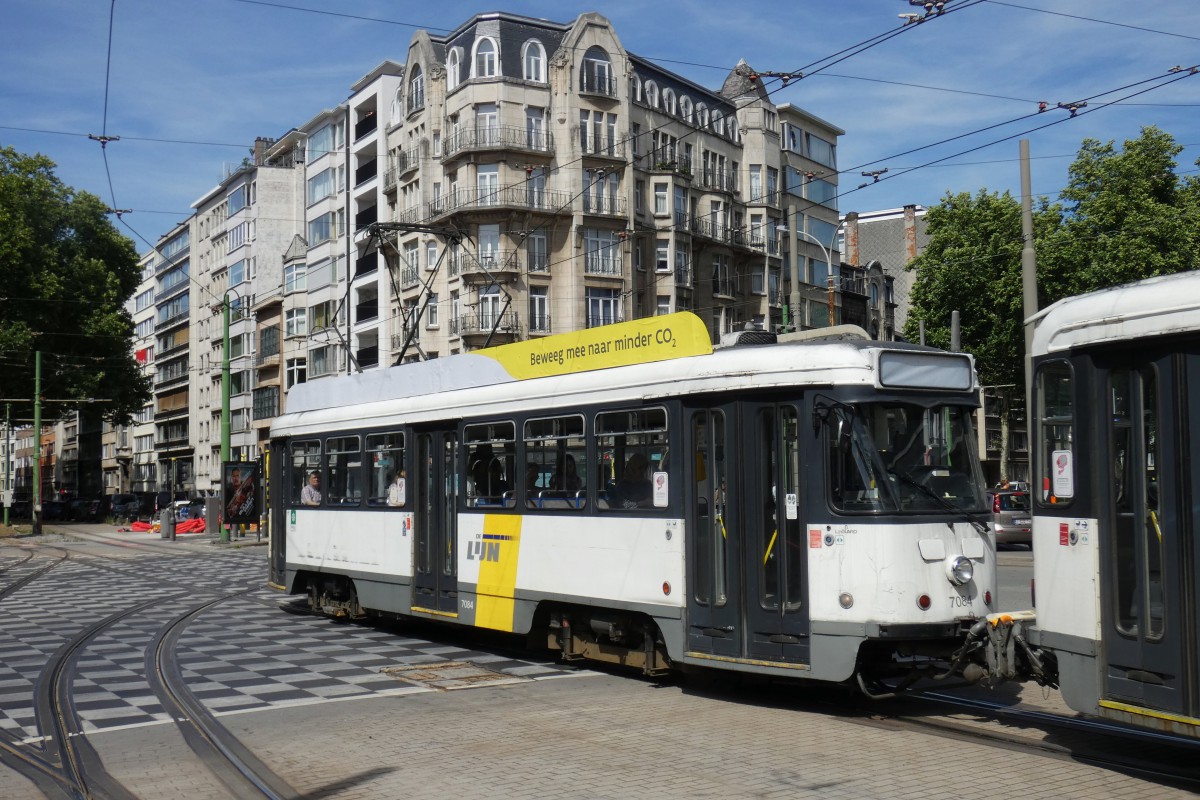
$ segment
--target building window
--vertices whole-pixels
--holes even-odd
[[[449,90],[454,88],[461,83],[461,61],[459,48],[452,48],[448,54],[446,63],[447,73],[447,89]]]
[[[665,239],[658,239],[656,243],[656,257],[655,266],[656,272],[670,272],[670,255],[669,240]]]
[[[611,62],[607,53],[601,47],[593,46],[586,53],[581,66],[580,79],[580,90],[583,91],[611,96],[615,96],[615,83],[613,78]]]
[[[541,83],[546,82],[545,75],[545,52],[541,43],[536,40],[530,40],[524,44],[523,60],[524,72],[523,76],[525,80]]]
[[[289,389],[293,386],[297,384],[306,382],[307,373],[306,368],[306,360],[303,358],[286,359],[285,382],[285,389]]]
[[[549,270],[548,251],[548,242],[547,235],[541,231],[529,235],[526,239],[526,255],[528,262],[528,271],[533,272],[545,272]]]
[[[427,298],[426,305],[426,321],[427,327],[432,328],[438,327],[439,323],[438,308],[438,295],[435,293],[430,293]]]
[[[299,336],[307,334],[307,324],[306,308],[296,309],[285,311],[285,336]]]
[[[476,41],[473,63],[474,70],[473,77],[478,78],[496,77],[497,50],[495,42],[491,38],[485,37]]]
[[[585,299],[587,311],[587,328],[596,327],[620,322],[620,304],[619,293],[617,289],[607,288],[587,287],[585,294]]]
[[[671,299],[669,295],[658,295],[656,299],[656,315],[665,315],[670,314],[670,301]]]
[[[424,108],[425,102],[425,83],[423,73],[419,64],[414,66],[409,84],[408,105],[407,109],[409,113]]]
[[[531,331],[548,333],[550,329],[550,322],[548,308],[548,287],[529,287],[529,326]]]
[[[654,215],[666,215],[668,212],[667,204],[668,196],[666,183],[656,183],[654,185]]]
[[[307,266],[304,262],[297,264],[292,264],[284,266],[284,292],[288,293],[296,291],[302,291],[306,289],[306,276]]]

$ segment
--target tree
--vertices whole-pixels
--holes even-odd
[[[1183,150],[1170,135],[1154,127],[1143,128],[1139,138],[1125,141],[1123,151],[1116,151],[1112,140],[1105,144],[1086,138],[1069,172],[1068,184],[1061,194],[1065,204],[1063,225],[1037,250],[1039,290],[1046,302],[1153,276],[1200,268],[1200,186],[1194,179],[1178,180],[1175,157]]]
[[[0,273],[5,277],[0,287],[0,394],[7,398],[29,398],[29,402],[13,402],[14,418],[32,417],[35,351],[42,352],[42,397],[56,399],[101,400],[90,407],[114,422],[128,422],[150,397],[150,379],[139,370],[132,351],[134,325],[125,305],[140,281],[137,253],[132,242],[117,231],[108,219],[106,205],[92,194],[71,190],[54,175],[54,164],[43,155],[23,156],[12,148],[0,147]],[[55,403],[43,406],[43,417],[52,420],[76,409],[71,404]]]

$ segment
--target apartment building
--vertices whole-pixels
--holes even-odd
[[[260,451],[255,428],[256,352],[261,334],[255,313],[260,298],[278,295],[284,283],[283,256],[294,239],[302,216],[303,166],[287,150],[270,157],[276,140],[258,138],[251,156],[239,164],[228,167],[221,183],[193,204],[194,285],[201,296],[196,309],[192,350],[195,368],[190,406],[195,447],[195,494],[216,494],[220,491],[222,457],[224,372],[228,360],[229,459],[234,461],[256,459]]]
[[[843,131],[790,105],[783,108],[788,127],[749,64],[738,63],[719,90],[705,88],[625,50],[610,23],[598,14],[584,14],[567,24],[498,13],[478,15],[443,37],[418,30],[410,44],[403,79],[392,101],[388,129],[383,212],[375,236],[356,228],[354,259],[381,250],[396,284],[389,311],[390,362],[423,358],[677,310],[693,310],[707,322],[714,337],[756,319],[773,327],[828,325],[828,314],[791,311],[787,290],[800,285],[815,289],[801,300],[827,302],[823,289],[836,227],[836,139]],[[373,296],[356,291],[349,306],[356,315]],[[793,136],[785,161],[784,132]]]

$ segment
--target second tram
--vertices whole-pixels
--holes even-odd
[[[1200,272],[1187,272],[1112,288],[1060,301],[1037,315],[1032,358],[1034,373],[1034,425],[1031,430],[1035,469],[1033,539],[1037,621],[1029,636],[1031,643],[1056,658],[1063,698],[1074,709],[1101,717],[1193,737],[1200,736],[1200,358]]]

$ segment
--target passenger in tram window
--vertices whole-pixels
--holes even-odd
[[[653,490],[651,482],[647,476],[648,461],[642,453],[634,453],[628,460],[616,488],[616,492],[619,499],[619,507],[629,509],[647,507],[652,499]]]
[[[553,483],[555,489],[571,492],[578,492],[582,487],[582,482],[578,474],[575,460],[572,455],[567,454],[557,469]]]
[[[320,484],[320,472],[314,470],[309,476],[307,485],[303,489],[301,493],[301,503],[305,505],[314,506],[319,505],[321,501]]]
[[[499,498],[509,490],[509,486],[504,477],[503,463],[497,458],[493,459],[488,469],[487,484],[487,496],[494,498]]]
[[[401,469],[390,483],[387,494],[387,505],[397,507],[405,505],[406,501],[406,470]]]

